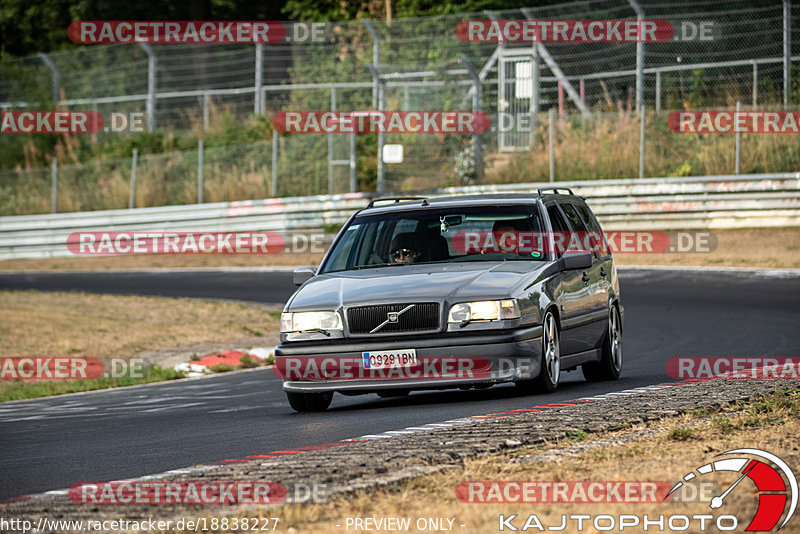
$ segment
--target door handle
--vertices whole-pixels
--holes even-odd
[[[601,276],[604,277],[608,274],[607,273],[604,267],[601,267],[600,272]]]
[[[584,283],[588,283],[590,281],[590,277],[585,271],[582,276],[582,279]]]

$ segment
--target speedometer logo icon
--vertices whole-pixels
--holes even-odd
[[[682,480],[675,484],[670,491],[667,498],[686,483],[715,472],[732,472],[741,474],[733,483],[711,499],[709,506],[714,510],[724,507],[728,496],[748,477],[756,487],[758,492],[758,508],[746,531],[750,532],[769,531],[777,526],[786,509],[785,516],[778,529],[782,529],[794,515],[798,502],[798,482],[790,467],[780,458],[771,453],[757,449],[742,448],[723,452],[717,456],[746,455],[732,458],[725,458],[703,465],[683,476]]]

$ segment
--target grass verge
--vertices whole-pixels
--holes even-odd
[[[11,400],[172,379],[182,376],[171,368],[174,364],[189,361],[192,357],[174,347],[186,347],[199,353],[227,348],[274,344],[280,313],[251,304],[192,299],[27,291],[0,291],[0,353],[4,357],[94,357],[102,360],[143,358],[148,364],[146,373],[140,378],[82,380],[78,381],[48,380],[0,380],[0,401]]]
[[[48,380],[36,381],[14,380],[0,380],[0,402],[37,398],[55,395],[135,385],[184,378],[184,373],[171,368],[162,368],[156,364],[149,367],[142,378],[105,378],[82,380]]]

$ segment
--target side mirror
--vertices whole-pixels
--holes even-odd
[[[317,270],[315,266],[305,266],[294,269],[293,274],[293,281],[294,285],[299,286],[316,275]]]
[[[560,261],[562,270],[582,270],[591,268],[592,264],[592,254],[589,252],[581,250],[565,252]]]

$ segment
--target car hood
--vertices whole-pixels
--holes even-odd
[[[319,275],[306,282],[293,296],[286,305],[294,311],[336,309],[345,306],[372,304],[431,301],[446,301],[451,302],[512,297],[517,286],[535,278],[536,274],[545,268],[550,262],[533,262],[509,261],[496,262],[407,265],[368,269]]]

